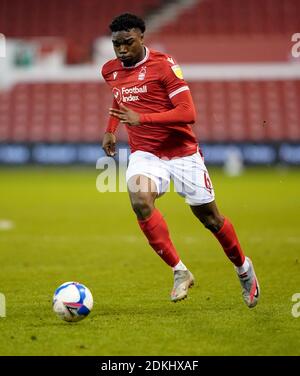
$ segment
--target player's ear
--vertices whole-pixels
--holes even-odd
[[[143,44],[144,36],[143,32],[142,34],[141,32],[140,39],[142,44]]]

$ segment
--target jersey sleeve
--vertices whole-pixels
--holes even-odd
[[[140,123],[143,124],[165,124],[169,125],[174,123],[177,124],[194,124],[196,117],[196,113],[193,101],[191,95],[190,91],[183,91],[175,95],[171,100],[174,108],[168,111],[155,113],[144,113],[139,115]]]
[[[105,67],[106,66],[103,66],[100,72],[100,73],[106,83]]]
[[[170,57],[165,59],[163,66],[162,73],[162,77],[161,79],[163,84],[170,99],[171,99],[178,94],[184,91],[190,90],[189,88],[185,80],[184,80],[182,72],[180,67],[177,63],[173,58]]]
[[[116,118],[112,116],[109,116],[109,117],[107,125],[105,132],[108,133],[115,133],[117,128],[119,124],[119,119]],[[108,65],[107,63],[102,67],[101,72],[102,76],[106,83],[107,83],[108,71]],[[114,97],[113,99],[112,108],[119,108],[119,106]]]
[[[115,133],[119,124],[119,119],[115,118],[117,117],[109,116],[108,123],[105,132],[108,133]],[[119,108],[119,106],[115,99],[113,99],[112,108]]]

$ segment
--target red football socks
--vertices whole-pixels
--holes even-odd
[[[151,246],[156,252],[169,266],[173,267],[179,263],[180,259],[172,242],[169,233],[167,225],[159,210],[154,209],[150,216],[144,220],[138,220],[140,227],[147,238]],[[245,256],[242,250],[233,226],[229,220],[225,218],[223,226],[218,232],[214,234],[222,246],[227,256],[235,266],[239,267],[242,266],[245,260]]]
[[[140,227],[144,233],[148,240],[150,245],[155,251],[169,266],[174,267],[180,260],[175,248],[170,238],[170,237],[167,225],[161,213],[156,209],[154,209],[150,216],[144,220],[138,220]]]
[[[245,256],[242,250],[233,226],[229,220],[225,217],[224,223],[222,227],[218,232],[214,234],[222,246],[227,256],[235,266],[239,267],[243,264],[245,260]]]

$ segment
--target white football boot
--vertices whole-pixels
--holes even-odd
[[[255,307],[257,305],[260,295],[260,289],[258,281],[256,276],[255,273],[253,265],[251,261],[247,256],[246,258],[249,263],[249,267],[248,271],[242,274],[238,274],[236,266],[235,268],[242,288],[242,295],[245,302],[248,307],[251,308]]]
[[[171,293],[171,301],[176,302],[182,300],[186,298],[188,293],[188,289],[194,285],[194,278],[191,272],[188,270],[182,271],[184,270],[178,270],[174,272],[174,284],[173,289]]]

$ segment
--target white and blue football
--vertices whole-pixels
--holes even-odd
[[[90,290],[84,285],[78,282],[65,282],[56,289],[53,298],[53,311],[62,319],[69,322],[76,322],[81,320],[88,316],[93,307],[93,297]]]

